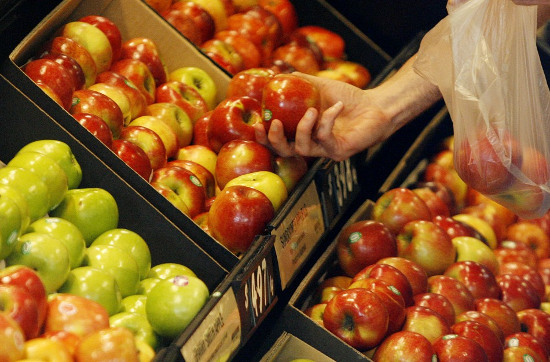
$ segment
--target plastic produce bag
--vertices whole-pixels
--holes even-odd
[[[521,217],[533,218],[542,216],[550,206],[550,94],[536,46],[536,6],[517,6],[510,0],[471,0],[463,4],[448,5],[449,14],[423,38],[414,66],[417,72],[439,87],[453,123],[454,139],[454,166],[460,176],[469,186],[508,208]]]

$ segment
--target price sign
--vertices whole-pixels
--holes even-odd
[[[218,297],[219,301],[208,314],[186,342],[181,349],[181,353],[186,362],[217,361],[225,361],[229,359],[233,353],[237,351],[241,343],[241,321],[235,295],[233,289],[229,288],[223,295],[213,295],[213,297]]]

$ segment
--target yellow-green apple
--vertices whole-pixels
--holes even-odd
[[[122,298],[131,295],[136,294],[140,278],[139,267],[133,256],[127,251],[116,246],[105,244],[98,244],[94,245],[90,245],[87,250],[82,266],[90,266],[105,271],[113,276],[119,289]]]
[[[166,155],[167,159],[172,158],[178,149],[178,141],[177,136],[173,128],[169,124],[165,122],[160,118],[155,116],[149,115],[145,115],[137,118],[130,122],[129,126],[140,126],[148,128],[155,132],[161,139],[164,145],[166,151]]]
[[[64,54],[75,60],[80,66],[84,74],[85,83],[81,88],[85,88],[95,83],[98,72],[94,60],[88,50],[86,49],[76,41],[68,37],[62,36],[56,36],[46,44],[44,51],[50,54]]]
[[[80,266],[84,257],[86,249],[86,243],[79,229],[74,224],[67,220],[56,217],[43,217],[30,224],[26,232],[36,232],[46,234],[54,237],[63,242],[69,253],[70,269]]]
[[[361,64],[357,62],[349,60],[339,59],[333,59],[323,63],[323,69],[328,70],[347,75],[350,79],[352,84],[358,87],[363,89],[371,82],[372,76],[368,68]]]
[[[153,75],[145,63],[137,59],[124,58],[126,59],[120,59],[111,66],[110,70],[121,74],[133,83],[138,88],[145,98],[147,104],[152,104],[155,100],[156,85]]]
[[[541,299],[533,285],[519,275],[513,274],[501,274],[496,277],[497,282],[501,290],[501,300],[510,306],[514,311],[518,312],[525,309],[534,308],[539,308],[541,301]]]
[[[385,362],[399,360],[432,361],[437,358],[431,342],[425,337],[422,334],[411,331],[400,331],[388,336],[383,340],[381,344],[377,347],[373,357],[375,361]]]
[[[190,276],[197,277],[193,270],[185,265],[179,263],[169,262],[153,265],[147,275],[147,278],[168,279],[172,278],[178,275],[185,275]]]
[[[472,260],[463,259],[455,262],[452,264],[445,270],[444,275],[449,276],[460,281],[471,293],[475,299],[488,297],[489,298],[500,298],[500,289],[497,283],[495,275],[486,265]]]
[[[399,291],[392,285],[380,279],[370,278],[365,278],[352,283],[347,289],[360,288],[364,288],[372,292],[378,296],[386,307],[389,319],[388,322],[388,329],[387,331],[388,335],[396,332],[400,330],[404,322],[406,314],[405,311],[405,302]]]
[[[397,255],[397,245],[395,237],[383,223],[372,220],[361,220],[352,223],[342,229],[337,238],[337,253],[339,265],[348,276],[353,277],[361,270],[366,267],[377,262],[380,258],[393,257]]]
[[[25,357],[24,345],[25,339],[22,329],[16,321],[5,312],[0,312],[0,335],[2,342],[2,349],[0,349],[0,359],[8,361],[16,361]]]
[[[121,74],[110,70],[97,74],[96,83],[105,83],[117,87],[125,93],[130,103],[130,111],[132,120],[138,117],[146,114],[147,102],[144,95],[140,91],[131,81]]]
[[[93,135],[109,148],[111,148],[112,144],[114,138],[111,130],[106,122],[98,116],[94,114],[88,113],[75,113],[72,117]]]
[[[126,297],[122,299],[121,303],[121,307],[120,311],[123,312],[141,313],[141,314],[145,315],[145,307],[147,296],[142,294],[135,294]]]
[[[15,188],[4,184],[0,184],[0,199],[12,201],[16,205],[19,212],[19,221],[20,219],[19,231],[15,237],[17,237],[25,231],[30,223],[30,219],[29,208],[26,200],[22,194]],[[9,202],[3,207],[7,207],[6,211],[9,215],[12,208]],[[1,218],[4,220],[8,220],[8,216]],[[9,235],[9,232],[4,235]],[[8,226],[8,223],[4,224]]]
[[[244,97],[227,98],[218,104],[211,114],[208,124],[207,135],[209,143],[213,150],[218,153],[224,144],[234,139],[249,140],[255,140],[254,124],[262,122],[261,105],[259,101],[253,98],[242,96]]]
[[[59,166],[55,160],[42,153],[34,151],[22,151],[24,152],[19,152],[6,164],[9,166],[22,168],[30,171],[41,179],[47,187],[49,196],[49,210],[55,207],[60,203],[68,189],[68,179],[63,169]]]
[[[36,232],[31,232],[22,235],[18,240],[13,251],[6,259],[7,266],[16,265],[25,265],[36,270],[43,283],[47,293],[51,293],[55,291],[64,283],[68,276],[70,269],[69,253],[64,243],[57,238],[44,234]]]
[[[234,75],[229,82],[227,89],[226,98],[248,96],[261,101],[262,97],[263,88],[268,81],[275,76],[276,72],[270,68],[262,67],[250,67]]]
[[[153,181],[150,185],[170,202],[170,203],[184,214],[189,216],[189,208],[185,202],[179,196],[174,190],[167,186],[163,184]]]
[[[88,89],[82,89],[73,92],[73,101],[69,111],[71,114],[82,113],[89,113],[97,115],[107,123],[112,132],[114,138],[118,138],[119,135],[124,125],[124,120],[122,111],[118,104],[114,100],[102,93]]]
[[[521,329],[520,323],[516,313],[509,305],[500,299],[490,298],[475,299],[475,310],[488,316],[494,320],[500,328],[504,336],[505,337],[509,335],[520,331]]]
[[[208,111],[208,105],[200,93],[192,86],[183,82],[174,80],[171,80],[159,85],[156,90],[156,103],[172,103],[180,107],[191,119],[194,122]]]
[[[138,289],[138,294],[141,295],[147,296],[150,290],[162,279],[154,277],[148,277],[140,281],[140,285]]]
[[[112,274],[104,270],[90,266],[81,266],[70,271],[68,278],[62,286],[58,289],[58,293],[76,295],[99,303],[107,312],[109,316],[114,314],[119,311],[122,297],[116,281]]]
[[[66,54],[58,53],[46,53],[41,56],[41,58],[53,60],[63,66],[70,74],[73,81],[74,86],[74,90],[81,89],[85,86],[85,76],[81,66],[75,59]]]
[[[112,361],[117,360],[122,361],[139,362],[139,352],[135,340],[134,335],[129,329],[122,327],[108,327],[94,332],[83,338],[75,353],[75,359],[83,361],[85,360]]]
[[[472,214],[459,213],[452,216],[452,218],[465,224],[473,228],[480,234],[484,237],[480,239],[492,249],[494,249],[498,246],[499,242],[496,235],[494,230],[488,222],[481,218],[477,216]]]
[[[402,187],[398,187],[389,190],[385,192],[376,199],[372,212],[372,218],[377,221],[384,223],[394,235],[398,234],[403,226],[408,222],[414,220],[431,220],[431,214],[429,209],[423,200],[419,197],[410,189]]]
[[[519,221],[509,225],[506,229],[506,240],[511,240],[524,242],[526,244],[534,251],[539,260],[550,257],[550,238],[541,226],[527,221]]]
[[[122,327],[126,328],[132,332],[137,340],[142,340],[154,349],[158,349],[160,345],[160,338],[153,329],[145,314],[129,312],[119,312],[109,318],[110,327]]]
[[[420,306],[428,308],[440,314],[448,323],[451,327],[455,322],[455,314],[454,309],[451,303],[448,298],[441,294],[437,293],[425,292],[413,296],[414,304],[416,306]]]
[[[412,291],[413,296],[417,294],[423,293],[427,291],[427,279],[428,277],[425,270],[417,263],[411,260],[396,256],[397,257],[387,257],[379,259],[376,263],[381,264],[387,264],[392,266],[396,268],[403,273],[411,285]]]
[[[63,362],[69,362],[73,361],[73,357],[63,343],[53,339],[42,337],[38,337],[25,341],[24,348],[26,361],[42,361],[47,360]]]
[[[257,189],[243,184],[228,185],[216,196],[210,208],[208,216],[208,228],[212,236],[219,242],[233,252],[238,253],[245,252],[250,247],[256,236],[264,232],[267,225],[273,218],[275,214],[273,205],[269,198],[263,193]]]
[[[299,155],[290,156],[286,156],[275,155],[274,164],[274,172],[282,178],[284,182],[287,189],[288,193],[292,192],[306,174],[309,168],[308,164],[306,160],[303,156]]]
[[[173,103],[165,102],[158,102],[152,104],[147,107],[148,114],[161,118],[164,121],[174,129],[178,140],[178,148],[182,148],[191,144],[193,133],[193,121],[189,115],[180,107]]]
[[[45,58],[39,58],[30,61],[23,67],[23,71],[33,82],[47,85],[60,99],[65,110],[69,109],[72,101],[72,94],[76,88],[72,76],[66,68],[54,60]]]
[[[227,19],[229,15],[227,13],[226,8],[222,0],[190,0],[195,3],[196,3],[208,12],[211,16],[214,22],[215,26],[215,33],[226,29],[227,25]],[[174,2],[181,1],[178,0]]]
[[[151,181],[152,182],[166,186],[176,192],[181,199],[182,199],[189,209],[189,215],[191,218],[203,211],[205,206],[206,194],[205,188],[195,174],[187,169],[176,166],[165,166],[165,167],[155,170]]]
[[[154,170],[163,167],[167,161],[166,150],[163,141],[156,132],[149,128],[135,125],[137,126],[132,126],[124,127],[120,135],[120,140],[124,140],[133,143],[145,152],[149,160],[151,169]]]
[[[34,151],[45,154],[56,161],[66,173],[68,180],[69,190],[79,186],[82,178],[82,171],[78,162],[69,145],[59,140],[44,139],[31,142],[21,148],[19,152]]]
[[[527,347],[531,349],[535,354],[537,359],[534,360],[546,361],[548,358],[548,353],[541,341],[535,337],[531,334],[526,332],[518,332],[510,335],[506,337],[504,344],[504,348],[523,347]]]
[[[0,285],[12,285],[23,288],[31,295],[36,304],[37,317],[36,318],[40,329],[41,329],[46,318],[47,306],[48,303],[47,298],[47,293],[44,284],[41,279],[39,274],[33,268],[23,265],[13,265],[5,268],[0,271]]]
[[[524,243],[515,241],[503,240],[497,248],[493,250],[499,264],[503,264],[509,262],[520,262],[532,267],[537,267],[537,258],[535,252]]]
[[[323,314],[327,304],[326,303],[319,303],[312,305],[304,310],[304,314],[306,315],[318,324],[322,326],[324,326],[323,319]]]
[[[140,279],[145,278],[151,267],[151,255],[149,247],[145,240],[137,233],[131,230],[120,228],[110,230],[105,232],[99,236],[92,242],[91,246],[100,245],[112,245],[129,253],[137,263],[139,272]]]
[[[546,350],[546,351],[550,351],[550,314],[536,308],[530,308],[516,312],[522,326],[522,330],[532,335],[540,341],[542,342]]]
[[[440,274],[431,276],[428,279],[428,292],[441,294],[445,296],[453,306],[455,312],[455,316],[465,311],[475,309],[475,298],[466,286],[461,281],[445,275]]]
[[[208,126],[210,122],[211,115],[214,111],[212,110],[205,113],[204,115],[194,122],[193,129],[193,133],[192,144],[204,146],[209,148],[213,150],[213,148],[210,142],[208,132]]]
[[[121,46],[121,58],[127,58],[140,60],[147,65],[152,74],[155,81],[155,85],[157,86],[167,81],[167,69],[157,45],[153,39],[146,37],[134,37],[123,42]]]
[[[112,63],[113,57],[113,51],[109,39],[102,30],[89,23],[81,21],[73,21],[65,24],[58,30],[57,35],[67,37],[73,39],[85,48],[93,58],[96,65],[97,73],[101,73],[101,72],[109,69]]]
[[[353,288],[344,290],[335,295],[328,303],[323,314],[323,323],[326,329],[331,332],[351,346],[361,350],[366,350],[376,346],[381,342],[387,333],[389,320],[388,312],[383,302],[375,293],[362,288]]]
[[[6,313],[18,323],[22,330],[26,340],[38,337],[41,326],[39,324],[37,303],[27,289],[21,286],[10,284],[0,284],[0,310],[2,313]]]
[[[260,51],[256,45],[248,38],[235,30],[225,30],[215,34],[215,38],[229,44],[239,54],[242,61],[242,70],[234,74],[235,75],[246,69],[256,68],[261,66],[261,62],[262,60]]]
[[[7,166],[0,169],[0,184],[12,187],[18,191],[24,198],[27,203],[29,209],[30,221],[34,221],[42,217],[48,212],[50,203],[50,196],[48,193],[48,188],[44,182],[37,176],[29,170],[17,167]],[[21,222],[20,215],[16,215],[19,222]]]
[[[145,151],[138,145],[127,140],[118,138],[120,139],[114,139],[111,146],[112,151],[127,165],[148,182],[150,181],[153,171],[149,157]]]
[[[504,335],[500,327],[493,318],[484,313],[482,313],[476,310],[467,311],[463,312],[455,317],[455,323],[461,322],[467,320],[471,320],[485,325],[490,328],[493,332],[499,339],[502,344],[505,340]]]
[[[217,86],[210,74],[201,68],[190,66],[185,66],[177,68],[169,73],[168,78],[169,81],[179,81],[195,88],[203,98],[207,105],[209,110],[211,110],[216,106]]]
[[[59,342],[63,344],[72,357],[79,343],[80,343],[81,337],[72,332],[61,330],[53,330],[51,331],[45,332],[40,335],[41,338],[45,338],[54,340]]]
[[[223,144],[218,153],[215,172],[217,185],[222,190],[228,182],[238,176],[254,172],[263,171],[274,172],[273,152],[265,146],[253,140],[234,139]]]
[[[49,216],[63,218],[73,223],[81,232],[88,246],[98,236],[104,232],[113,229],[117,227],[119,215],[117,202],[109,191],[102,188],[81,188],[67,191],[64,199],[59,206],[50,212]]]
[[[418,333],[425,337],[432,343],[438,338],[451,332],[450,324],[437,312],[427,307],[414,305],[406,308],[406,318],[401,331],[406,331]]]
[[[199,44],[201,44],[207,40],[213,38],[215,33],[215,25],[214,20],[210,14],[201,6],[197,3],[190,1],[176,1],[169,7],[173,10],[176,10],[186,15],[192,19],[197,29],[200,36]]]
[[[218,38],[212,38],[201,44],[200,49],[211,59],[230,74],[233,75],[245,69],[243,58],[239,52],[234,47],[234,46],[225,41]]]
[[[305,35],[308,40],[316,43],[322,52],[325,60],[341,59],[344,57],[345,47],[345,41],[341,35],[325,27],[317,25],[305,25],[296,29],[297,32]]]
[[[190,42],[199,47],[202,43],[202,37],[201,30],[197,26],[194,21],[192,17],[187,14],[185,14],[182,10],[171,7],[170,8],[162,12],[161,16],[169,23]]]
[[[546,293],[545,287],[545,283],[541,275],[536,268],[527,265],[520,262],[507,262],[499,265],[499,274],[515,274],[520,276],[531,284],[532,284],[542,301],[545,297]]]
[[[447,267],[451,265],[455,260],[457,252],[455,247],[447,233],[433,222],[425,220],[412,220],[403,225],[401,229],[396,236],[397,244],[397,255],[404,258],[409,259],[419,264],[426,272],[428,276],[430,276],[443,273]]]
[[[307,109],[312,108],[320,109],[320,96],[319,91],[316,86],[304,78],[291,74],[277,74],[266,83],[263,89],[262,98],[262,111],[265,129],[269,130],[272,120],[277,119],[282,122],[285,135],[289,140],[294,140],[297,125]]]
[[[2,220],[2,224],[0,226],[0,257],[3,259],[12,253],[19,237],[24,231],[22,227],[24,221],[19,208],[15,201],[5,197],[0,197],[0,216]]]
[[[460,236],[452,239],[451,240],[456,250],[456,256],[455,261],[473,261],[485,266],[493,276],[497,276],[499,273],[499,263],[492,249],[480,240],[472,237],[464,236]]]
[[[198,178],[200,182],[203,186],[206,194],[206,199],[208,199],[215,196],[216,186],[216,182],[214,176],[210,171],[200,164],[194,161],[188,160],[180,160],[176,159],[168,162],[166,167],[176,166],[184,168],[190,171]]]
[[[437,356],[437,360],[449,362],[454,360],[458,356],[465,361],[483,361],[488,362],[489,360],[485,351],[479,343],[472,339],[451,332],[438,338],[431,343]]]
[[[87,88],[90,90],[96,91],[105,95],[115,101],[121,110],[123,117],[123,124],[126,125],[132,120],[131,105],[129,100],[125,93],[119,88],[112,85],[105,83],[97,82]]]
[[[112,60],[113,62],[120,59],[122,38],[120,30],[116,24],[111,20],[105,16],[97,15],[88,15],[79,19],[79,21],[83,21],[95,26],[99,29],[105,34],[108,39],[111,46],[112,52]]]
[[[210,148],[203,145],[197,144],[190,144],[190,145],[180,148],[175,155],[175,159],[182,160],[188,160],[196,162],[200,164],[208,170],[215,176],[215,171],[217,158],[217,154]]]
[[[286,201],[288,197],[288,193],[283,180],[278,175],[273,172],[267,171],[258,171],[238,176],[226,183],[225,187],[240,185],[251,187],[263,193],[271,202],[275,212],[277,212]]]
[[[169,279],[164,279],[159,282],[151,289],[147,295],[146,312],[147,317],[153,328],[153,330],[161,336],[169,338],[174,338],[180,335],[201,309],[209,298],[210,294],[207,286],[202,280],[196,277],[185,275],[178,275]]]

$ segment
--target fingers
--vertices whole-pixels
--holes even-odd
[[[266,133],[265,129],[263,124],[255,124],[254,126],[256,141],[262,144],[271,148],[278,154],[285,157],[292,156],[296,154],[294,148],[293,143],[289,143],[286,138],[284,134],[283,126],[280,120],[275,119],[271,121],[269,132]]]

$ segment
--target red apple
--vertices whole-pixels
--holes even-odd
[[[437,356],[438,361],[445,362],[457,362],[462,361],[466,362],[475,361],[483,362],[484,361],[489,361],[488,357],[481,345],[472,339],[455,334],[447,334],[435,340],[432,344]]]
[[[155,132],[161,139],[164,145],[167,159],[170,159],[174,156],[178,149],[178,137],[176,129],[177,125],[173,126],[168,123],[160,117],[155,116],[151,115],[145,115],[137,118],[131,121],[128,126],[140,126],[148,128]]]
[[[151,186],[169,201],[170,203],[184,214],[189,216],[189,208],[185,202],[179,196],[174,190],[164,184],[156,182],[151,182]],[[200,215],[204,213],[198,214]],[[199,215],[195,216],[196,217]]]
[[[155,101],[158,103],[163,102],[174,103],[184,110],[191,119],[194,122],[208,111],[208,107],[205,101],[198,91],[188,84],[179,81],[171,80],[173,81],[168,81],[159,85],[156,90],[156,97]]]
[[[387,257],[393,257],[397,255],[397,244],[394,236],[383,223],[372,220],[359,220],[343,228],[337,238],[337,255],[340,266],[348,276],[352,277],[364,268],[378,261],[379,259]]]
[[[306,36],[311,41],[317,44],[321,50],[325,59],[341,59],[344,57],[345,47],[345,41],[341,35],[325,27],[317,25],[308,25],[299,27],[296,31]]]
[[[323,64],[323,70],[329,70],[334,71],[338,73],[346,75],[350,80],[351,84],[359,88],[364,89],[370,82],[372,78],[371,72],[363,65],[357,62],[341,59],[335,59],[327,61]]]
[[[447,203],[446,203],[431,189],[427,187],[417,187],[412,189],[426,204],[430,210],[433,219],[437,216],[450,217],[451,211]]]
[[[164,166],[167,161],[166,149],[162,140],[157,133],[155,133],[152,129],[141,126],[128,126],[123,129],[120,135],[120,139],[133,143],[144,151],[149,159],[152,170],[155,170]]]
[[[522,346],[530,348],[537,356],[540,361],[548,361],[548,353],[543,343],[537,338],[531,334],[526,332],[518,332],[510,335],[506,337],[504,345],[505,348],[518,347]]]
[[[463,260],[461,261],[457,261],[452,264],[444,271],[444,275],[451,277],[461,282],[470,292],[475,299],[482,298],[500,298],[500,288],[492,271],[486,265],[470,260]]]
[[[546,293],[545,288],[545,284],[541,274],[540,274],[536,268],[527,265],[519,262],[510,262],[506,263],[500,264],[499,269],[500,275],[507,274],[514,274],[519,276],[530,283],[534,288],[542,301],[544,298]]]
[[[82,68],[78,62],[73,58],[68,55],[60,53],[47,53],[43,55],[40,58],[53,60],[61,65],[68,71],[71,76],[73,80],[74,86],[74,90],[82,89],[84,87],[86,79]]]
[[[417,294],[423,293],[427,291],[427,281],[428,277],[425,270],[417,263],[413,261],[400,257],[388,257],[379,259],[376,263],[381,264],[387,264],[392,266],[396,268],[403,273],[411,285],[413,296]]]
[[[508,220],[503,219],[501,214],[499,214],[499,209],[492,203],[482,203],[480,204],[467,206],[462,209],[460,213],[474,216],[488,223],[492,229],[496,237],[497,243],[505,239],[506,229],[508,225]]]
[[[520,323],[515,311],[506,303],[500,299],[490,298],[475,299],[475,309],[480,312],[492,318],[500,327],[505,337],[509,335],[520,331]]]
[[[376,294],[363,288],[354,288],[342,291],[336,295],[328,302],[323,315],[323,321],[325,328],[353,347],[362,350],[366,350],[378,345],[386,334],[388,329],[389,318],[387,310],[384,304]]]
[[[405,306],[409,306],[414,304],[412,293],[412,288],[406,276],[396,268],[388,264],[376,264],[376,263],[368,266],[357,273],[353,278],[353,283],[366,278],[373,278],[382,280],[391,285],[399,291],[405,302]]]
[[[72,356],[76,350],[76,349],[82,338],[76,334],[72,332],[61,330],[50,330],[40,335],[40,338],[46,338],[54,340],[59,342],[65,346],[67,350]]]
[[[106,83],[121,89],[127,97],[130,103],[130,111],[132,120],[138,117],[146,114],[147,102],[144,95],[141,92],[131,81],[121,74],[108,70],[97,75],[96,82]]]
[[[219,65],[232,75],[233,75],[245,69],[243,58],[233,45],[226,41],[218,38],[213,38],[203,43],[200,47],[202,51]]]
[[[7,361],[16,361],[25,358],[25,353],[24,346],[25,338],[22,329],[14,319],[4,312],[0,312],[0,338],[2,341],[2,349],[0,349],[0,359]]]
[[[162,12],[161,16],[169,23],[190,42],[197,46],[201,45],[203,41],[201,31],[198,27],[194,19],[189,15],[183,12],[182,10],[171,7]],[[179,1],[174,4],[179,4],[190,3],[184,1]]]
[[[538,359],[538,353],[531,348],[527,346],[518,346],[516,347],[506,347],[503,352],[503,361],[510,362],[522,362],[526,360],[526,359],[532,361],[539,362],[543,362],[547,361],[543,359]]]
[[[260,47],[263,53],[264,62],[268,60],[273,50],[274,49],[281,45],[283,36],[281,24],[279,22],[276,16],[271,12],[258,4],[248,9],[244,12],[245,18],[252,18],[260,20],[261,22],[267,30],[266,36]]]
[[[324,327],[323,318],[323,314],[327,304],[325,303],[319,303],[309,307],[304,310],[304,314],[305,314],[310,318],[320,325]]]
[[[111,148],[113,140],[113,135],[111,130],[106,122],[101,118],[95,114],[87,113],[76,113],[72,115],[79,123],[97,138],[108,147]]]
[[[510,306],[516,312],[526,309],[540,307],[541,299],[533,285],[518,275],[512,274],[501,274],[496,277],[502,294],[501,300]]]
[[[526,221],[534,223],[538,225],[550,236],[550,211],[549,209],[543,216],[535,218],[529,219],[518,218],[518,221]]]
[[[329,301],[336,293],[342,290],[348,289],[352,282],[352,278],[347,276],[341,275],[337,275],[324,279],[318,286],[311,300],[317,303],[325,303]]]
[[[274,162],[274,172],[283,179],[284,182],[289,194],[294,190],[301,180],[307,173],[309,169],[308,163],[305,157],[298,155],[291,156],[285,157],[276,154]]]
[[[546,259],[539,260],[537,264],[537,270],[541,276],[543,280],[545,285],[550,285],[550,258],[544,258]]]
[[[208,228],[214,238],[233,252],[240,253],[247,251],[256,236],[264,232],[266,226],[271,221],[275,214],[273,206],[271,202],[264,194],[257,190],[250,187],[239,185],[227,187],[219,193],[210,208],[208,219]]]
[[[426,307],[413,305],[406,309],[406,319],[402,329],[404,331],[415,332],[421,334],[431,342],[433,343],[436,339],[451,332],[450,325],[440,314],[433,310]]]
[[[242,63],[242,70],[260,67],[262,63],[262,56],[258,47],[248,38],[235,30],[225,30],[215,34],[215,38],[228,44],[240,55]]]
[[[111,148],[115,154],[131,168],[147,181],[150,182],[153,171],[148,154],[138,145],[126,139],[114,139]]]
[[[503,344],[496,334],[487,326],[478,322],[471,320],[465,320],[454,324],[451,326],[451,330],[458,335],[464,337],[469,338],[477,342],[484,350],[489,362],[501,362],[503,354]]]
[[[201,146],[206,147],[211,150],[214,151],[212,146],[211,146],[208,134],[208,127],[212,113],[214,111],[208,111],[200,117],[194,122],[193,129],[192,144]]]
[[[177,160],[172,160],[167,163],[166,166],[176,166],[184,168],[192,172],[199,180],[204,187],[207,200],[215,195],[215,179],[213,174],[205,167],[199,163],[191,160],[175,159]]]
[[[117,103],[107,96],[99,92],[87,89],[83,89],[77,90],[72,94],[72,105],[68,111],[73,115],[79,113],[90,113],[98,116],[107,123],[112,133],[114,138],[118,138],[123,127],[124,122],[122,112]]]
[[[375,361],[383,362],[398,361],[433,361],[435,357],[435,352],[431,343],[428,339],[421,334],[411,331],[400,331],[390,335],[383,340],[381,344],[377,347],[373,357]]]
[[[455,219],[451,217],[447,217],[438,215],[432,219],[432,223],[433,222],[447,232],[447,233],[452,240],[455,237],[462,236],[466,236],[473,237],[482,241],[487,244],[484,236],[471,226],[465,223]]]
[[[0,311],[6,313],[18,323],[22,330],[25,336],[25,339],[31,339],[37,337],[41,327],[38,323],[38,314],[37,303],[26,288],[12,284],[0,284]]]
[[[152,116],[159,118],[171,128],[176,135],[178,149],[185,147],[191,144],[193,131],[193,121],[183,109],[174,103],[162,102],[158,102],[147,106],[147,112]],[[170,156],[174,158],[174,155]]]
[[[532,335],[540,341],[541,341],[545,348],[548,354],[550,354],[550,314],[547,313],[539,309],[525,309],[517,312],[518,319],[521,325],[522,330]]]
[[[245,97],[234,97],[225,99],[217,105],[210,116],[207,133],[209,142],[212,148],[215,152],[219,152],[224,144],[234,139],[251,140],[255,141],[255,133],[253,125],[262,121],[261,105],[259,101],[253,98]]]
[[[278,60],[283,61],[289,64],[297,71],[307,74],[316,75],[321,69],[321,64],[316,56],[308,46],[301,46],[294,43],[288,43],[278,47],[273,52],[272,61]]]
[[[456,323],[468,320],[472,320],[485,325],[490,328],[493,332],[499,339],[503,343],[505,339],[504,335],[502,330],[495,320],[491,317],[484,313],[482,313],[476,310],[467,311],[463,312],[455,317],[455,323]]]
[[[537,263],[537,257],[534,251],[528,246],[524,242],[516,241],[505,240],[500,243],[500,245],[493,251],[500,265],[509,262],[520,262],[527,265],[532,267],[536,267]]]
[[[86,22],[100,29],[107,37],[111,46],[112,50],[112,62],[116,61],[120,58],[121,50],[122,37],[119,29],[117,25],[112,21],[105,16],[95,15],[88,15],[79,19],[79,21]]]
[[[534,251],[538,259],[542,259],[550,257],[550,238],[546,233],[543,228],[536,224],[525,221],[519,221],[509,225],[506,230],[506,239],[524,242],[526,244]]]
[[[259,17],[253,16],[246,13],[237,13],[227,17],[227,30],[234,30],[241,34],[253,42],[257,46],[261,53],[262,61],[262,66],[266,66],[270,59],[275,46],[269,38],[269,25],[263,22]]]
[[[200,38],[199,44],[201,44],[214,36],[215,24],[213,19],[211,15],[203,8],[197,3],[190,1],[176,1],[178,2],[173,2],[170,8],[175,9],[180,11],[184,14],[190,17],[195,22],[195,27],[199,30]]]
[[[39,59],[32,60],[24,66],[23,71],[33,82],[46,84],[54,93],[58,95],[64,108],[68,110],[70,108],[72,99],[72,94],[75,90],[75,85],[72,73],[62,65],[52,59],[42,58],[37,58]]]
[[[167,81],[167,70],[157,45],[151,38],[145,37],[136,37],[124,41],[121,46],[121,59],[134,59],[139,60],[145,64],[146,64],[154,78],[155,84],[157,86]]]
[[[124,92],[118,87],[109,84],[96,82],[86,89],[92,90],[103,94],[112,99],[119,107],[122,113],[123,117],[123,125],[125,126],[129,124],[132,116],[131,109],[130,101]]]
[[[475,309],[475,299],[469,290],[458,280],[448,276],[442,275],[434,275],[428,278],[428,292],[443,294],[450,302],[452,304],[455,311],[455,316],[461,314],[462,312]]]
[[[248,96],[256,99],[261,102],[263,89],[266,83],[275,76],[276,72],[271,69],[262,67],[251,68],[246,69],[234,75],[229,82],[226,96],[227,98],[234,97]]]
[[[443,184],[452,191],[458,210],[462,209],[464,206],[467,194],[468,186],[460,177],[454,168],[448,168],[436,162],[430,162],[426,167],[422,179],[429,182],[438,182]],[[452,151],[447,150],[442,152],[449,154],[452,158]]]
[[[455,322],[455,312],[453,306],[447,297],[446,298],[443,294],[428,292],[413,295],[413,297],[415,306],[420,306],[428,308],[440,314],[447,322],[451,327]]]
[[[121,59],[117,61],[111,66],[110,70],[121,74],[129,80],[138,88],[145,98],[148,105],[155,102],[155,98],[156,86],[155,79],[147,64],[137,59],[131,59],[127,58],[125,59]]]

